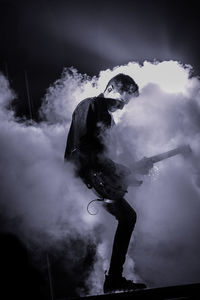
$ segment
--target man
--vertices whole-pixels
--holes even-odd
[[[115,163],[107,157],[106,150],[105,139],[106,131],[110,129],[114,124],[112,117],[112,113],[118,109],[122,109],[131,99],[138,96],[138,86],[130,76],[120,73],[111,79],[108,83],[103,93],[96,97],[86,99],[80,102],[73,113],[71,125],[68,136],[65,154],[65,159],[72,162],[75,167],[77,176],[81,177],[88,187],[93,187],[98,193],[102,199],[109,199],[113,201],[104,201],[103,207],[118,220],[118,224],[114,239],[109,271],[105,278],[104,287],[104,292],[112,292],[118,290],[129,290],[141,288],[146,288],[145,284],[134,283],[122,276],[123,268],[132,232],[134,228],[136,220],[136,213],[133,209],[123,197],[125,193],[124,184],[129,183],[131,171],[127,168],[121,165]],[[149,160],[144,158],[135,165],[134,171],[143,174],[147,173],[152,166],[152,164]],[[141,185],[141,181],[134,180],[133,185]],[[98,183],[98,176],[101,177]]]

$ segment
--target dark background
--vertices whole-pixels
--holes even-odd
[[[64,67],[74,66],[79,72],[91,75],[98,75],[99,71],[136,60],[141,63],[145,60],[177,60],[185,64],[191,64],[194,69],[194,75],[198,75],[200,71],[200,63],[199,59],[200,47],[199,31],[200,19],[200,12],[198,8],[198,1],[142,0],[105,1],[77,0],[72,1],[64,0],[6,0],[0,0],[0,69],[9,79],[18,96],[14,103],[18,114],[30,116],[26,89],[25,76],[28,81],[32,106],[32,112],[33,118],[37,118],[37,111],[46,90],[61,74]]]

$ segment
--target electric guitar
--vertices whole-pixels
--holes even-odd
[[[106,199],[115,200],[122,199],[127,191],[129,185],[133,185],[138,186],[143,182],[138,180],[135,177],[134,170],[132,171],[128,168],[119,164],[115,164],[117,172],[110,173],[112,172],[95,171],[91,170],[89,174],[89,182],[87,185],[89,189],[90,187],[102,200]],[[183,145],[176,148],[166,152],[147,158],[147,160],[153,164],[163,160],[179,154],[187,155],[192,151],[190,145]]]

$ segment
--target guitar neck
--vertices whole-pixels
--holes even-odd
[[[181,150],[180,147],[176,148],[172,150],[165,152],[161,154],[150,157],[148,158],[151,159],[153,163],[155,163],[163,160],[168,158],[182,153],[183,152],[182,149]]]

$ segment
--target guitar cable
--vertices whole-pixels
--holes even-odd
[[[92,213],[89,209],[89,206],[94,202],[100,201],[99,202],[105,201],[104,200],[104,198],[99,198],[95,199],[89,202],[87,206],[87,212],[91,215],[97,215],[99,211],[97,208],[96,212]]]

